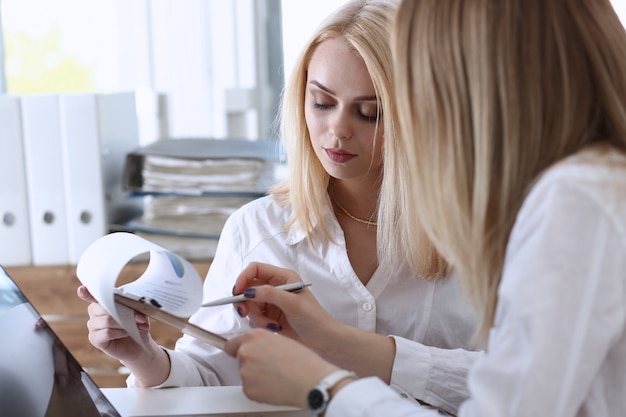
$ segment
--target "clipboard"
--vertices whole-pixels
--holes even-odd
[[[219,335],[206,330],[200,327],[190,323],[186,320],[166,312],[146,300],[136,300],[117,293],[114,293],[114,300],[115,302],[142,313],[161,322],[177,329],[184,333],[219,349],[224,350],[224,345],[227,339]]]

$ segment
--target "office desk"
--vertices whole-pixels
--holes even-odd
[[[110,357],[90,344],[88,340],[87,316],[87,303],[78,298],[76,290],[80,283],[76,275],[76,265],[53,265],[49,266],[26,266],[6,267],[7,271],[61,340],[100,388],[111,388],[126,387],[125,381],[128,376],[127,370],[121,368],[119,361]],[[181,334],[178,330],[154,320],[151,323],[151,332],[156,341],[162,346],[172,348]],[[127,265],[120,275],[119,284],[129,282],[141,275],[147,266],[146,262],[135,262]],[[210,261],[192,262],[201,277],[205,277],[210,265]]]
[[[186,417],[212,416],[267,417],[271,416],[282,417],[309,417],[308,411],[286,406],[275,406],[256,402],[247,398],[239,386],[224,386],[222,387],[186,387],[154,389],[116,388],[105,388],[101,390],[123,417],[163,417],[167,416]]]

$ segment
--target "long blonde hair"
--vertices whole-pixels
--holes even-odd
[[[518,211],[533,182],[551,165],[594,142],[608,142],[626,151],[626,33],[608,0],[404,0],[398,11],[393,41],[396,93],[400,110],[401,143],[394,158],[405,163],[399,173],[387,172],[400,185],[398,206],[408,213],[417,213],[419,221],[412,223],[412,217],[402,217],[401,237],[410,257],[419,245],[414,236],[414,224],[422,224],[438,249],[458,272],[467,291],[482,315],[481,336],[486,337],[493,322],[507,243]]]
[[[393,83],[392,60],[390,47],[391,35],[391,25],[397,9],[397,0],[354,0],[346,3],[329,16],[319,27],[299,56],[295,63],[293,71],[281,98],[280,136],[285,146],[289,169],[289,179],[272,190],[274,197],[282,204],[292,204],[293,216],[286,226],[290,227],[297,223],[306,233],[310,240],[314,237],[329,238],[327,227],[323,221],[324,199],[320,197],[326,195],[330,179],[314,152],[305,120],[305,97],[308,65],[313,54],[318,45],[326,40],[341,38],[363,59],[373,83],[382,113],[384,146],[383,151],[383,159],[386,153],[385,149],[395,143],[395,139],[398,135],[397,108],[393,94]],[[429,264],[420,269],[421,275],[429,276],[437,274],[436,264]],[[379,230],[378,248],[386,248],[385,242]],[[387,161],[384,159],[383,170],[387,171]],[[379,212],[379,220],[385,211],[384,207]]]

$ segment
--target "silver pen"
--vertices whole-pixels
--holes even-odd
[[[219,299],[202,304],[202,307],[208,307],[234,303],[243,301],[252,300],[252,299],[247,297],[243,294],[239,294],[239,295],[227,297]],[[310,286],[313,283],[307,282],[298,282],[296,283],[292,283],[280,285],[275,287],[275,288],[294,293],[300,292],[306,287]]]

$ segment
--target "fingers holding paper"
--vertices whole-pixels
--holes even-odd
[[[146,348],[137,343],[94,298],[84,286],[80,286],[77,291],[78,297],[90,303],[88,307],[89,318],[87,325],[89,332],[88,338],[92,345],[108,355],[121,361],[134,375],[139,386],[146,387],[159,385],[166,379],[170,369],[170,362],[167,353],[155,342],[150,333],[149,319],[143,314],[124,306],[120,306],[118,312],[123,310],[125,314],[133,314],[141,338]]]
[[[89,317],[87,324],[89,332],[88,338],[91,344],[95,347],[103,351],[110,356],[122,361],[131,360],[136,360],[144,351],[114,319],[95,299],[84,286],[80,286],[77,291],[78,296],[83,300],[90,303],[87,309]],[[151,337],[149,331],[150,327],[148,318],[144,315],[138,312],[133,312],[135,321],[138,329],[143,340],[147,345]]]

